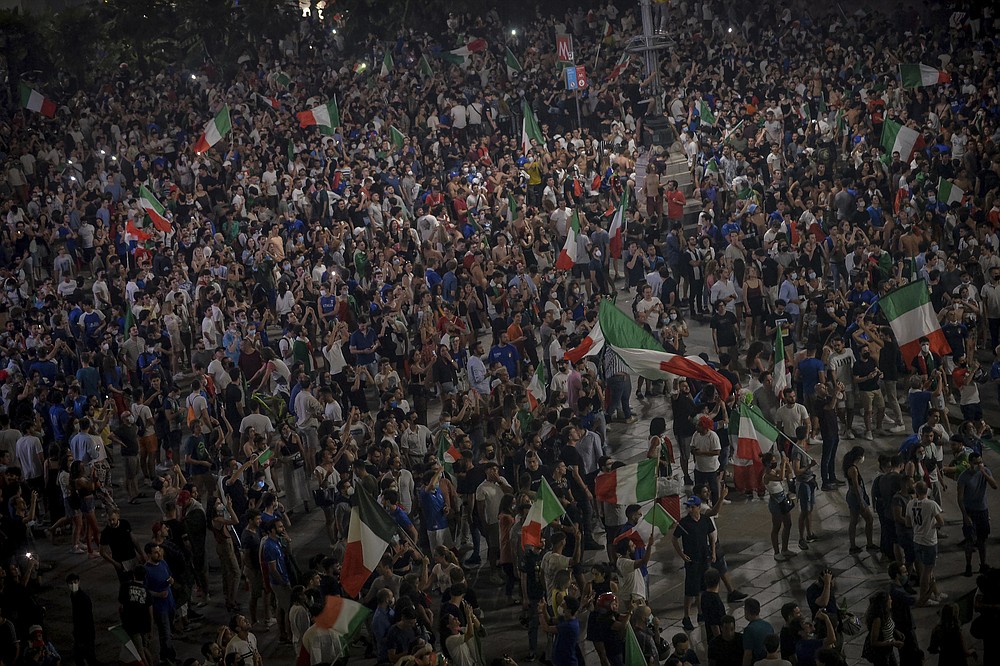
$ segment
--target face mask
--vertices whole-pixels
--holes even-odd
[[[925,345],[921,345],[921,350],[924,354],[925,353],[929,352],[930,349],[928,344],[923,344]]]
[[[931,250],[934,252],[937,252],[939,248],[940,247],[936,244],[935,244],[931,246]]]
[[[285,271],[289,271],[291,268],[291,264],[286,262],[286,263],[283,264],[283,267]]]
[[[669,319],[672,321],[677,320],[678,316],[676,313],[672,313],[669,315]]]
[[[790,275],[790,277],[792,280],[796,280],[798,278],[798,274],[796,272],[792,272]]]
[[[348,497],[352,497],[354,494],[354,488],[352,487],[348,487],[345,491],[345,495]]]
[[[810,280],[811,280],[815,279],[817,275],[816,274],[815,272],[810,272],[808,275]]]
[[[829,307],[825,310],[830,314],[834,314],[835,312],[835,308],[831,307]]]
[[[79,591],[79,583],[75,582],[69,584],[69,588],[72,594],[78,591]]]

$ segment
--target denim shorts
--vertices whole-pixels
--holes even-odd
[[[916,562],[925,566],[933,567],[936,563],[937,551],[937,545],[930,546],[914,543],[914,548],[915,560]]]

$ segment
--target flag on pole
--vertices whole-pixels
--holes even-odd
[[[649,458],[633,464],[627,464],[611,471],[598,474],[595,480],[595,498],[607,503],[624,505],[645,502],[654,499],[656,495],[657,472],[658,460],[654,458]]]
[[[419,70],[422,76],[428,77],[432,77],[434,73],[433,68],[425,53],[421,58],[419,62]]]
[[[571,218],[566,239],[555,264],[555,269],[566,271],[571,270],[576,262],[578,245],[577,240],[580,233],[580,223],[578,213],[574,208]]]
[[[396,533],[396,523],[368,493],[360,489],[354,497],[358,500],[351,512],[349,530],[340,578],[342,587],[349,596],[357,597],[364,585],[375,569]]]
[[[948,73],[920,63],[901,63],[899,66],[900,77],[901,83],[904,88],[915,88],[947,83],[951,82],[951,77]]]
[[[281,104],[277,98],[273,97],[268,97],[256,92],[255,97],[259,104],[268,108],[275,110],[280,110]]]
[[[619,204],[616,210],[610,226],[609,233],[610,238],[609,251],[611,257],[617,259],[622,257],[624,233],[627,222],[628,194],[628,188],[624,186]]]
[[[118,658],[118,664],[121,666],[146,666],[146,663],[132,638],[124,628],[120,625],[110,626],[108,630],[119,642],[121,646]]]
[[[300,127],[319,126],[322,131],[327,130],[331,135],[334,128],[340,126],[339,110],[335,99],[331,99],[326,103],[305,111],[299,112],[297,116]]]
[[[228,105],[224,105],[211,121],[206,125],[201,136],[193,148],[197,154],[201,154],[207,151],[225,137],[231,130],[230,111]]]
[[[386,50],[382,63],[380,73],[380,77],[386,77],[392,72],[394,68],[394,64],[393,59],[390,52]]]
[[[516,220],[519,214],[519,209],[517,199],[513,192],[509,191],[507,197],[508,211],[509,213],[510,221]]]
[[[536,497],[529,510],[522,528],[522,546],[530,546],[541,547],[541,533],[544,528],[565,514],[565,509],[560,501],[543,477]]]
[[[717,121],[717,119],[709,103],[705,100],[700,100],[698,104],[699,117],[700,117],[702,123],[714,126]]]
[[[545,140],[537,120],[530,106],[526,100],[522,100],[522,112],[523,116],[522,129],[522,152],[526,155],[531,147],[531,140],[536,141],[540,146],[544,144]]]
[[[515,73],[519,73],[524,70],[518,60],[508,46],[505,50],[505,62],[508,78],[513,78]]]
[[[535,410],[539,403],[544,403],[547,397],[546,384],[546,378],[544,364],[540,361],[536,367],[535,371],[532,376],[528,388],[528,397],[531,410]]]
[[[889,119],[885,119],[882,129],[881,145],[886,152],[886,158],[891,159],[892,154],[898,152],[903,162],[909,162],[914,151],[921,150],[925,147],[923,136],[915,130]]]
[[[951,353],[951,349],[941,329],[940,324],[930,300],[930,292],[926,280],[918,279],[884,295],[878,303],[892,330],[906,365],[910,366],[913,360],[920,352],[920,338],[928,338],[931,351],[942,356]]]
[[[50,118],[54,117],[57,108],[55,102],[22,82],[19,85],[20,99],[22,108],[35,112]]]
[[[138,201],[141,208],[142,208],[154,227],[159,231],[165,234],[170,234],[173,230],[171,222],[166,217],[167,213],[166,210],[149,190],[144,185],[140,185]]]
[[[667,536],[674,528],[677,524],[678,520],[671,516],[661,504],[657,502],[652,504],[643,517],[643,521],[649,524],[663,536]]]
[[[390,126],[390,138],[393,145],[397,150],[401,150],[404,145],[405,136],[401,131],[394,126]]]
[[[125,242],[130,245],[134,243],[137,244],[143,243],[152,238],[152,235],[137,226],[134,220],[130,219],[126,222],[125,233]]]
[[[606,39],[610,37],[614,34],[614,29],[610,21],[611,20],[606,20],[602,35],[602,39]]]
[[[577,347],[565,351],[563,358],[572,362],[577,363],[585,357],[598,354],[603,350],[605,343],[605,339],[598,320],[584,339],[580,343]]]
[[[461,67],[466,67],[471,61],[471,56],[475,53],[479,53],[485,51],[488,45],[485,39],[477,38],[470,41],[462,47],[448,51],[444,51],[439,54],[442,59],[446,61]]]
[[[746,492],[755,490],[763,492],[761,478],[764,470],[761,461],[761,456],[774,450],[780,440],[784,437],[777,428],[767,419],[756,405],[740,401],[738,408],[732,412],[729,429],[731,440],[735,438],[737,442],[736,449],[732,458],[734,482],[738,490]]]
[[[628,66],[630,61],[628,51],[623,51],[623,52],[616,64],[607,77],[607,81],[615,81]]]
[[[938,201],[946,205],[954,203],[961,203],[966,193],[950,181],[943,178],[939,178],[937,197]]]
[[[782,326],[778,325],[775,332],[773,370],[773,390],[776,395],[780,397],[783,390],[790,385],[788,374],[789,374],[789,368],[786,363],[784,339]]]

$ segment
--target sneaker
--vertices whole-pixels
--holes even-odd
[[[849,548],[849,554],[858,554],[862,552],[862,548],[857,546],[856,546]]]
[[[890,433],[897,434],[902,433],[906,431],[906,427],[904,425],[900,424],[889,429]]]
[[[637,391],[635,394],[636,398],[641,400],[642,398],[643,400],[644,396],[642,392]]]
[[[806,542],[812,543],[818,540],[817,536],[813,534],[808,534],[806,538]]]
[[[844,480],[834,478],[832,482],[833,483],[839,487],[841,487],[847,485],[847,482]]]
[[[527,656],[525,657],[525,661],[530,662],[532,662],[536,660],[536,654],[533,652],[529,652]]]
[[[800,550],[809,550],[809,546],[805,539],[800,539],[798,543]]]
[[[870,441],[874,440],[873,432],[870,430],[866,430],[864,434],[864,438]]]
[[[725,498],[721,501],[724,505],[728,505],[731,504],[731,500],[727,499],[729,498]]]
[[[738,591],[734,590],[727,595],[727,601],[730,603],[736,603],[741,601],[747,598],[748,594]]]
[[[835,484],[824,484],[820,487],[822,491],[833,492],[838,490],[838,486]]]
[[[947,600],[949,595],[945,593],[938,593],[930,596],[932,598],[940,602]]]
[[[780,553],[774,553],[773,558],[776,561],[783,561],[788,558],[787,557],[784,553],[778,552]]]
[[[636,423],[638,421],[638,417],[634,415],[632,415],[625,420],[625,424],[629,424],[628,425]]]
[[[853,440],[854,436],[853,432],[849,429],[846,429],[842,436],[842,439],[847,440]]]
[[[941,602],[936,599],[932,597],[926,600],[922,606],[941,606]],[[921,606],[919,603],[918,606]]]
[[[690,632],[695,630],[695,627],[691,620],[689,616],[684,616],[682,623],[683,630]]]

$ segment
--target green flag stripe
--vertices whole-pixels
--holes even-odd
[[[889,293],[879,301],[879,305],[889,321],[893,320],[914,309],[926,305],[930,302],[929,291],[924,280],[917,280]]]

